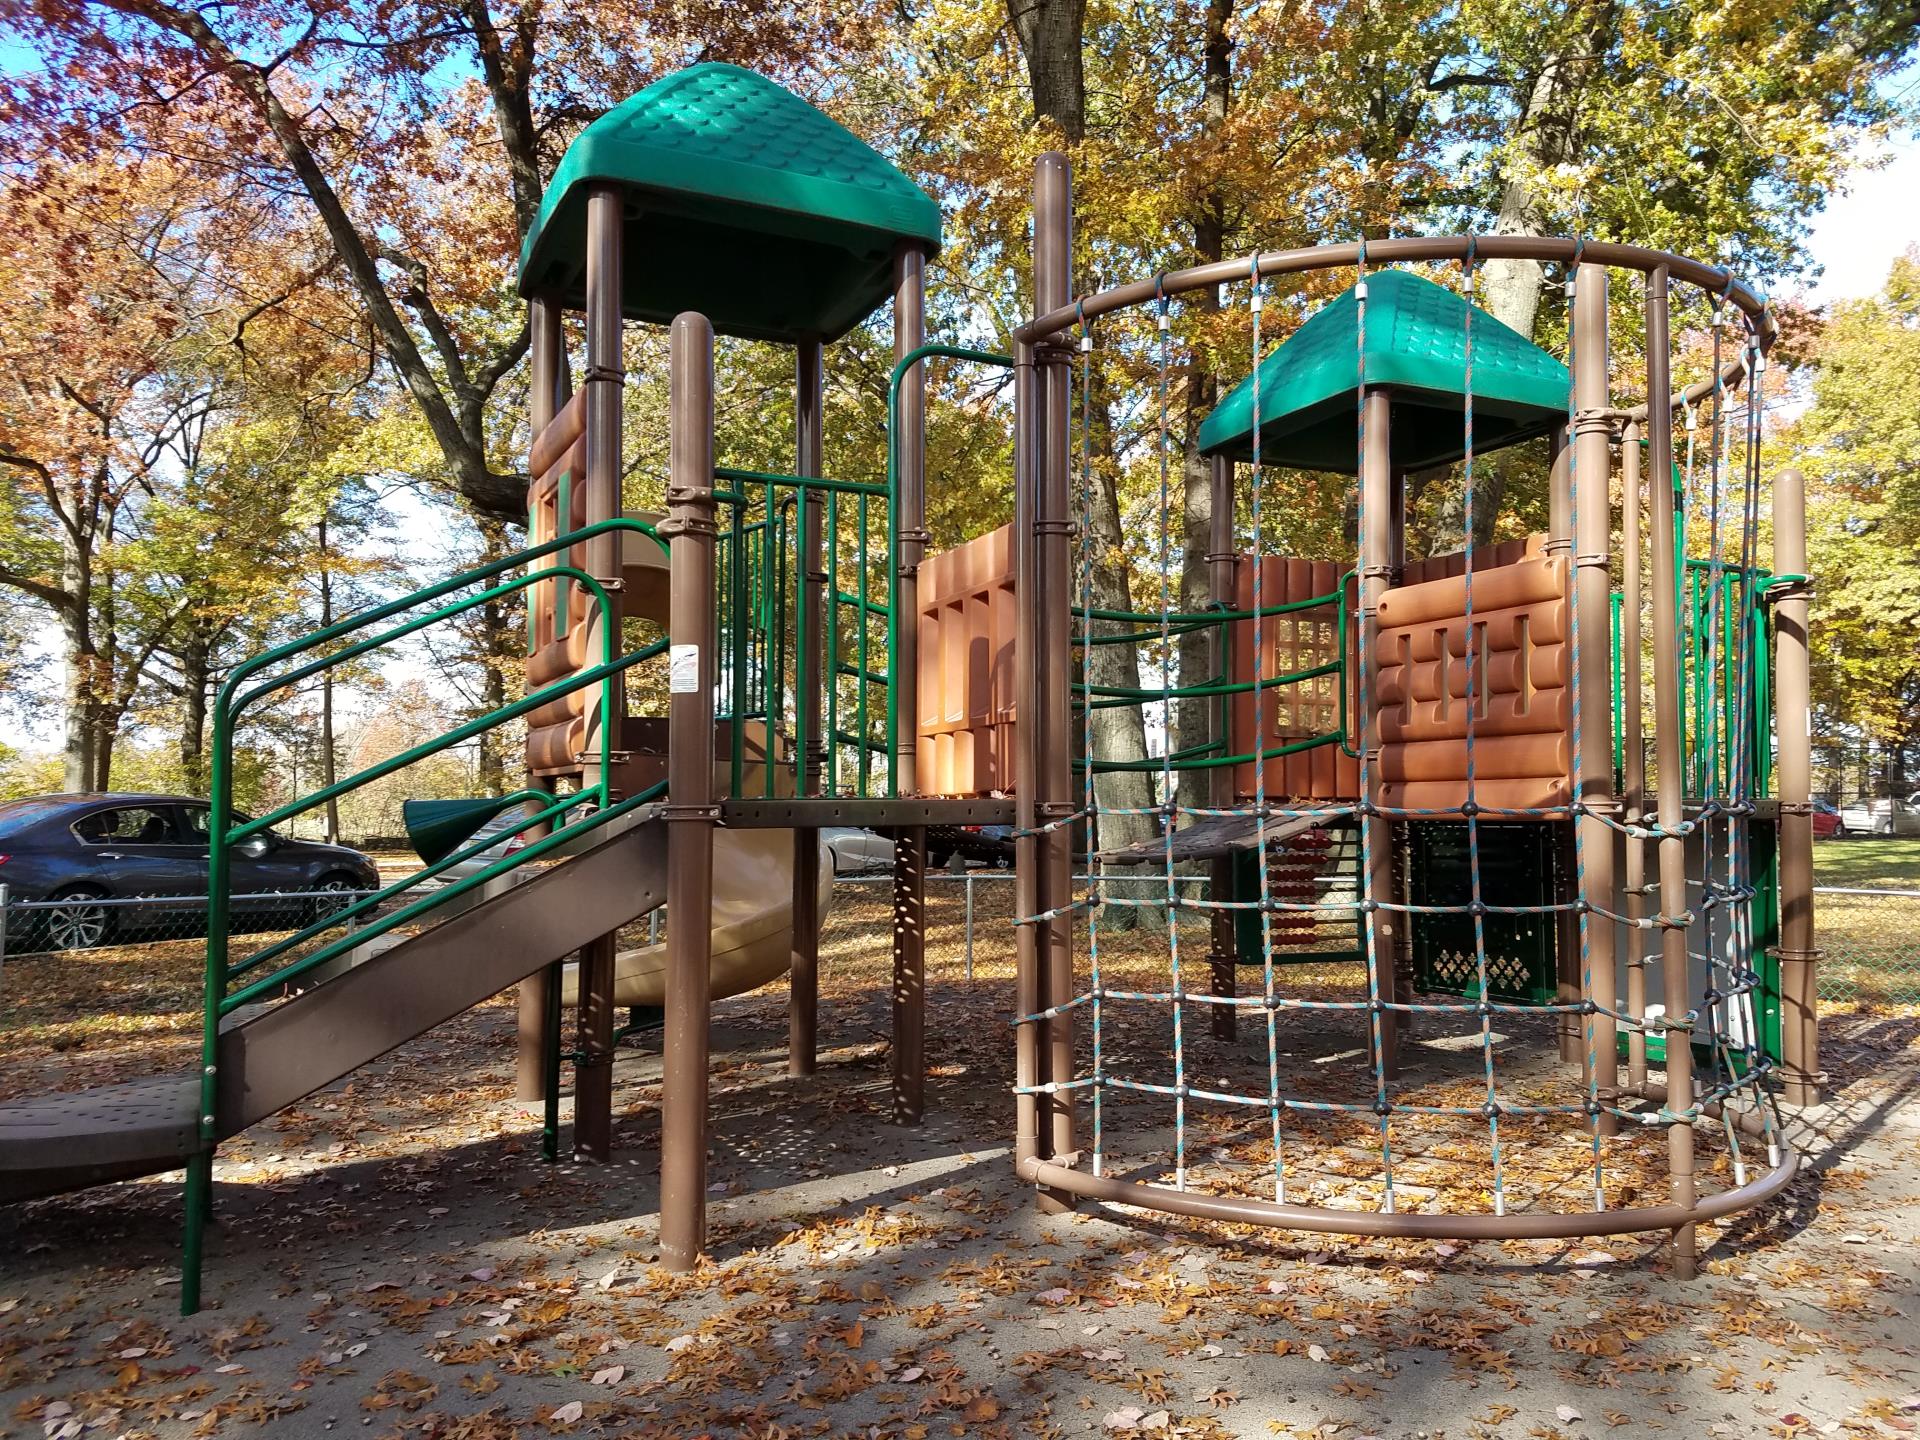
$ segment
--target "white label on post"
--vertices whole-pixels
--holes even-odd
[[[700,650],[698,644],[673,644],[670,648],[670,693],[675,694],[697,693],[699,686],[699,662]]]

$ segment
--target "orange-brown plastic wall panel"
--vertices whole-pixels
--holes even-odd
[[[1339,675],[1331,674],[1271,688],[1237,693],[1231,701],[1230,754],[1269,749],[1337,731],[1339,723]],[[1262,617],[1259,622],[1259,677],[1265,679],[1331,664],[1338,659],[1338,601],[1333,600],[1307,609]],[[1273,799],[1329,799],[1349,797],[1355,780],[1342,765],[1337,746],[1324,746],[1265,761],[1264,790]],[[1281,556],[1263,556],[1260,571],[1260,605],[1263,609],[1334,594],[1342,568],[1330,562],[1314,562]],[[1255,621],[1247,618],[1230,624],[1231,679],[1241,685],[1253,681],[1255,670]],[[1236,568],[1236,609],[1254,608],[1254,571],[1251,557],[1241,557]],[[1235,768],[1236,790],[1251,797],[1257,785],[1252,761]]]
[[[924,794],[980,797],[1012,788],[1015,605],[1010,525],[925,559],[920,570],[920,700],[917,784]]]
[[[1475,801],[1485,808],[1533,808],[1564,805],[1569,793],[1571,711],[1568,588],[1569,565],[1564,557],[1546,557],[1542,536],[1496,548],[1490,564],[1474,566],[1471,638],[1466,618],[1467,579],[1461,557],[1442,556],[1407,569],[1426,578],[1387,591],[1382,599],[1373,701],[1380,708],[1382,804],[1408,808],[1456,808],[1466,800],[1468,730],[1472,728]],[[1473,698],[1468,700],[1470,658]]]

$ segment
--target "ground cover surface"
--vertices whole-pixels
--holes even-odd
[[[178,1176],[0,1210],[0,1432],[66,1440],[83,1435],[668,1436],[1280,1436],[1904,1435],[1920,1423],[1919,1237],[1920,1016],[1877,1003],[1839,1013],[1825,1032],[1833,1101],[1794,1126],[1808,1163],[1777,1204],[1703,1233],[1703,1276],[1685,1285],[1670,1276],[1658,1236],[1527,1244],[1357,1241],[1206,1226],[1117,1209],[1044,1216],[1009,1171],[1012,972],[1006,882],[977,883],[973,980],[967,981],[959,887],[929,886],[929,1121],[912,1132],[889,1125],[885,887],[842,885],[825,938],[820,1075],[786,1078],[784,992],[779,987],[716,1008],[710,1264],[687,1276],[655,1266],[659,1054],[645,1037],[629,1043],[617,1067],[618,1163],[599,1169],[539,1163],[537,1118],[511,1098],[511,1006],[495,1001],[222,1147],[205,1313],[177,1316]],[[9,963],[0,1013],[0,1096],[190,1065],[199,958],[185,945]],[[1374,1203],[1380,1181],[1369,1127],[1335,1116],[1290,1119],[1281,1149],[1291,1190],[1333,1205]],[[1487,1200],[1485,1128],[1436,1123],[1396,1133],[1400,1203],[1416,1208]],[[1590,1142],[1577,1122],[1510,1122],[1502,1178],[1514,1203],[1561,1203],[1591,1183]],[[1274,1171],[1267,1116],[1197,1109],[1189,1129],[1189,1183],[1259,1193]],[[1305,1095],[1347,1093],[1368,1083],[1364,1046],[1340,1019],[1302,1017],[1275,1045]],[[1169,1101],[1144,1095],[1103,1107],[1103,1145],[1116,1172],[1170,1175]],[[1403,1080],[1409,1095],[1447,1099],[1473,1093],[1478,1039],[1435,1022]],[[1208,1083],[1261,1086],[1269,1058],[1263,1021],[1219,1042],[1189,1015],[1187,1060]],[[1503,1095],[1565,1090],[1540,1026],[1514,1022],[1496,1044]],[[1608,1144],[1608,1203],[1657,1202],[1665,1171],[1652,1136]],[[1165,1008],[1109,1017],[1110,1059],[1148,1069],[1166,1058]],[[1165,938],[1102,935],[1109,974],[1164,986]],[[1291,992],[1352,983],[1335,968],[1285,978]],[[1726,1183],[1732,1158],[1708,1137],[1701,1151],[1711,1182]]]

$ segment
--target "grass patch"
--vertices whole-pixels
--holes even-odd
[[[1920,889],[1920,838],[1874,839],[1825,839],[1814,846],[1815,884],[1826,886]]]

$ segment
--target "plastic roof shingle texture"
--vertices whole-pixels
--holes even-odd
[[[1367,276],[1365,373],[1368,384],[1394,387],[1397,413],[1406,408],[1410,426],[1395,430],[1395,464],[1403,468],[1455,459],[1461,448],[1461,412],[1467,390],[1467,316],[1472,315],[1472,384],[1478,448],[1491,449],[1549,429],[1566,419],[1569,372],[1556,358],[1451,291],[1409,271],[1385,269]],[[1323,306],[1260,363],[1261,459],[1265,463],[1350,471],[1356,468],[1354,414],[1360,377],[1360,306],[1353,287]],[[1203,453],[1251,458],[1253,376],[1226,395],[1200,428],[1199,445]],[[1452,412],[1451,423],[1434,412]]]
[[[888,296],[887,263],[896,242],[909,241],[937,251],[942,234],[939,206],[887,160],[827,115],[773,82],[737,66],[707,62],[662,79],[611,110],[577,136],[558,166],[522,252],[521,292],[547,290],[577,296],[583,263],[587,191],[596,182],[613,182],[627,193],[629,219],[623,278],[629,315],[658,321],[704,305],[718,329],[770,338],[833,337],[869,313]],[[730,302],[720,270],[744,271],[749,265],[772,268],[773,276],[762,286],[749,278]]]

